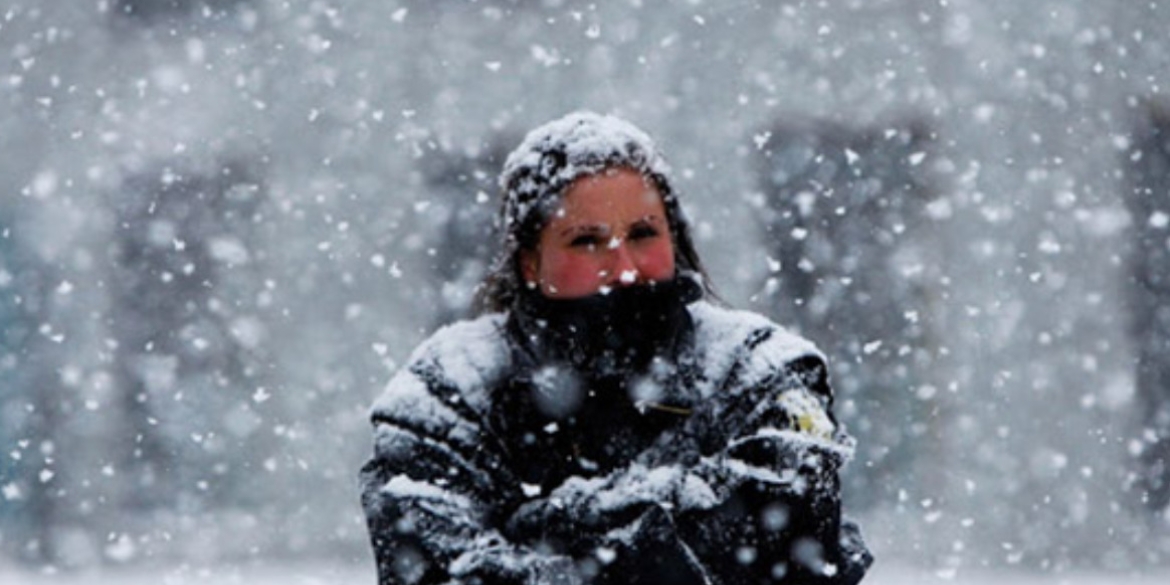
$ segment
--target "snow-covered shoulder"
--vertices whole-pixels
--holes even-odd
[[[439,329],[413,351],[405,366],[391,381],[373,407],[375,413],[384,412],[398,402],[395,396],[405,384],[401,379],[407,375],[429,385],[441,386],[459,393],[459,399],[477,411],[487,407],[486,391],[509,365],[511,357],[503,331],[505,314],[496,313],[453,323]]]
[[[738,368],[736,374],[744,385],[749,386],[781,371],[797,359],[810,357],[824,361],[824,356],[813,343],[793,333],[758,313],[718,306],[703,300],[688,305],[695,324],[695,350],[699,363],[704,363],[704,378],[711,384],[720,384],[731,374],[732,368]],[[706,396],[718,389],[718,385],[700,388]]]

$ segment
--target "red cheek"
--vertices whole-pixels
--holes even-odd
[[[637,267],[642,281],[662,281],[673,277],[675,271],[673,251],[669,243],[660,243],[652,246],[643,252],[637,260]]]
[[[574,254],[570,252],[557,252],[546,255],[542,264],[542,285],[546,294],[550,296],[567,297],[577,297],[590,295],[596,293],[604,282],[602,274],[604,270],[603,264],[590,254]]]

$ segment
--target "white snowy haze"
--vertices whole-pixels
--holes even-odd
[[[976,571],[1129,576],[1170,566],[1169,470],[1158,463],[1170,447],[1170,1],[1070,0],[571,1],[555,0],[0,0],[0,566],[65,573],[123,566],[200,567],[276,565],[288,559],[334,564],[371,583],[375,576],[358,503],[356,473],[370,449],[367,407],[411,348],[439,324],[461,316],[494,248],[495,178],[505,153],[535,124],[581,108],[622,115],[648,131],[665,152],[716,288],[730,304],[768,314],[814,340],[830,355],[838,415],[860,444],[846,475],[846,512],[858,519],[881,565],[917,566],[943,579]]]

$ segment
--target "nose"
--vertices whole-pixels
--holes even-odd
[[[634,257],[625,242],[621,241],[612,247],[610,269],[608,273],[608,286],[617,287],[634,285],[639,279],[640,275]]]

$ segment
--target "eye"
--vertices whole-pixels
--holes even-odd
[[[660,232],[657,228],[649,224],[639,224],[632,227],[629,233],[628,238],[635,241],[653,238],[658,236]]]
[[[588,247],[590,248],[600,246],[600,237],[594,234],[582,234],[573,238],[570,242],[570,247]]]

